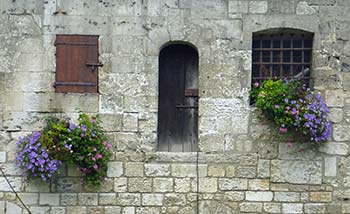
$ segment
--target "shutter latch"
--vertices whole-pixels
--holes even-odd
[[[87,62],[86,65],[87,66],[92,68],[92,71],[95,71],[96,68],[101,67],[104,65],[100,63],[91,63]]]

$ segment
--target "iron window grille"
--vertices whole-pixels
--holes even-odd
[[[312,57],[313,33],[301,32],[298,31],[294,33],[292,32],[266,33],[257,33],[253,34],[252,57],[252,84],[257,82],[260,83],[267,79],[273,78],[274,79],[283,79],[285,78],[290,79],[294,77],[298,78],[310,88]]]

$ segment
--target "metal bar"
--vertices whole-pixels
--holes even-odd
[[[185,89],[185,97],[198,97],[198,89]]]
[[[176,108],[198,108],[198,106],[194,106],[180,105],[176,105]]]
[[[275,51],[282,50],[312,50],[312,48],[255,48],[252,50],[259,50],[268,51],[277,50]]]
[[[104,65],[100,63],[86,63],[86,66],[92,66],[97,67],[101,67]]]
[[[279,62],[275,62],[271,64],[278,65],[312,65],[309,63],[305,63],[289,62],[281,62],[283,63]],[[269,65],[272,63],[268,62],[253,62],[254,65]]]
[[[96,83],[86,82],[56,82],[55,81],[54,86],[81,86],[94,87],[98,85]]]

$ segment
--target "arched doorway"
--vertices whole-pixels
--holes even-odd
[[[159,88],[158,111],[158,151],[183,152],[188,152],[197,151],[198,143],[198,53],[196,49],[190,45],[184,44],[169,44],[160,51],[159,60]]]

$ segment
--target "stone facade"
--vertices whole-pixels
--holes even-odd
[[[209,213],[350,213],[350,159],[349,155],[350,133],[350,0],[126,0],[0,0],[0,164],[23,200],[33,213],[73,214],[99,213],[112,214]],[[313,70],[314,88],[325,96],[331,112],[331,119],[334,124],[332,140],[312,149],[304,144],[289,148],[282,142],[277,142],[271,127],[259,121],[255,111],[249,107],[249,91],[250,87],[252,32],[279,27],[299,29],[314,32],[313,58]],[[109,164],[108,176],[99,191],[90,190],[81,185],[79,175],[73,166],[68,166],[61,175],[48,184],[36,181],[26,184],[22,182],[21,173],[14,164],[15,144],[17,137],[39,128],[41,118],[51,114],[77,116],[79,111],[100,115],[112,143],[115,155]],[[158,55],[162,45],[172,41],[183,41],[194,45],[199,51],[199,153],[178,153],[156,152],[158,81]],[[54,43],[56,34],[99,35],[99,48],[100,60],[104,65],[99,71],[99,94],[71,94],[55,93],[53,86],[55,79],[55,48]],[[0,213],[20,213],[23,208],[5,181],[5,177],[0,176]]]

